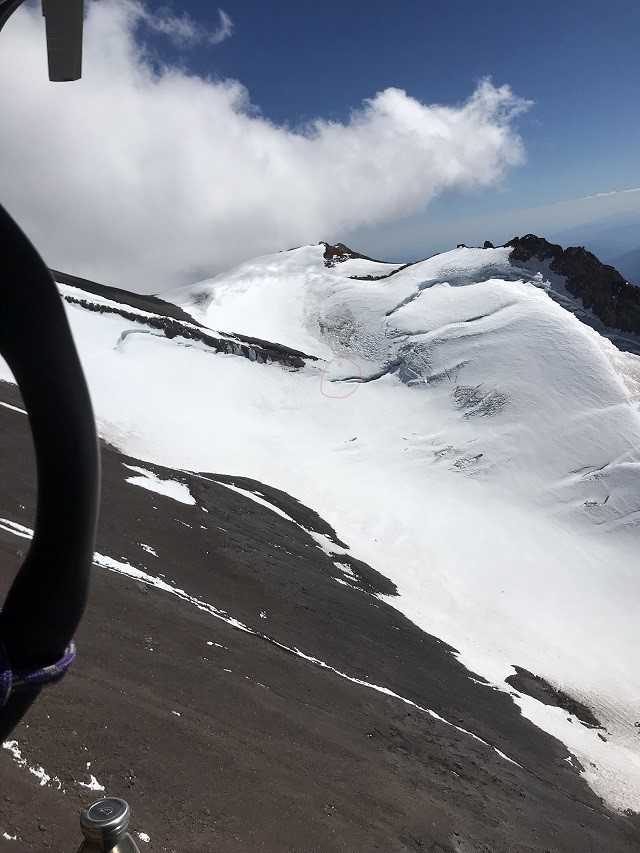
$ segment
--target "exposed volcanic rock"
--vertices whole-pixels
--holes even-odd
[[[318,358],[283,345],[240,334],[226,333],[219,337],[204,327],[190,315],[178,307],[155,296],[132,293],[57,271],[51,270],[56,281],[76,288],[85,292],[88,298],[77,297],[67,292],[62,293],[63,298],[69,303],[97,313],[112,313],[138,324],[160,331],[168,340],[178,337],[201,343],[217,352],[239,355],[259,363],[276,362],[292,368],[303,368],[305,359],[314,361]],[[110,300],[115,305],[108,305],[90,300],[91,294]],[[134,308],[148,313],[144,316],[126,309]]]
[[[325,257],[325,266],[332,267],[339,263],[352,259],[360,259],[382,264],[389,263],[384,261],[380,261],[354,251],[342,243],[333,245],[323,242],[320,244],[325,246],[324,259]],[[375,281],[387,278],[412,265],[411,262],[399,266],[387,273],[379,274],[354,275],[349,277],[355,280]]]
[[[584,307],[590,309],[608,327],[628,332],[640,333],[640,289],[627,282],[616,269],[599,261],[597,257],[582,247],[570,247],[564,250],[558,245],[532,234],[521,237],[515,237],[505,245],[514,248],[510,258],[513,263],[526,262],[534,258],[550,262],[550,270],[565,277],[568,291],[581,299]]]
[[[238,334],[227,334],[223,337],[217,337],[196,327],[191,327],[191,321],[187,324],[169,317],[136,314],[117,307],[93,302],[65,294],[64,298],[68,302],[97,313],[113,313],[139,324],[159,330],[165,337],[172,339],[179,337],[199,342],[218,352],[243,356],[259,363],[275,362],[294,368],[304,367],[304,359],[315,361],[317,358],[279,344],[265,341],[255,338]]]
[[[370,281],[377,281],[388,278],[403,270],[407,267],[413,264],[406,264],[402,266],[395,269],[390,272],[383,275],[375,275],[371,274],[367,275],[355,275],[348,277],[355,280]]]
[[[592,728],[603,728],[589,707],[573,698],[563,691],[550,685],[546,680],[521,667],[514,666],[516,673],[507,677],[505,681],[521,692],[533,697],[544,704],[562,708],[575,716],[586,726]]]
[[[319,514],[307,507],[285,492],[272,486],[268,486],[256,480],[247,477],[219,474],[215,476],[217,482],[226,483],[253,493],[266,499],[272,504],[287,514],[297,523],[304,528],[324,536],[340,548],[347,548],[346,544],[339,539],[335,531]]]
[[[343,555],[325,553],[304,528],[316,531],[322,519],[292,496],[254,480],[178,471],[128,457],[103,443],[103,506],[96,551],[109,558],[94,569],[90,604],[78,634],[79,659],[62,683],[45,691],[13,736],[25,762],[20,764],[11,748],[0,750],[0,846],[33,851],[74,850],[79,842],[77,811],[102,794],[91,783],[103,785],[110,796],[124,796],[132,805],[134,829],[151,837],[149,850],[232,853],[251,851],[384,851],[388,853],[423,851],[506,853],[525,851],[634,853],[640,838],[637,818],[612,813],[588,787],[565,746],[524,718],[510,696],[471,676],[446,643],[424,632],[380,597],[337,581]],[[0,429],[3,478],[0,482],[0,592],[5,591],[30,542],[19,533],[34,522],[36,486],[28,428],[16,387],[0,382]],[[131,465],[183,484],[194,498],[191,505],[132,483]],[[289,519],[227,487],[233,483],[287,511]],[[353,573],[365,572],[355,560]]]
[[[200,325],[194,318],[177,306],[153,295],[147,294],[137,294],[114,287],[101,284],[56,270],[50,269],[57,282],[75,287],[87,292],[121,304],[194,324]]]
[[[388,278],[400,272],[408,267],[413,265],[413,262],[411,262],[400,266],[385,274],[379,275],[370,274],[366,275],[353,275],[348,277],[355,280],[376,281]]]
[[[373,261],[377,263],[385,263],[382,261],[378,261],[351,249],[341,242],[334,245],[321,241],[320,245],[325,245],[324,257],[326,266],[331,267],[338,263],[346,261],[350,259],[361,259]]]

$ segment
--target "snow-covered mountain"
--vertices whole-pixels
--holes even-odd
[[[496,781],[486,800],[515,772],[523,789],[561,798],[553,806],[536,798],[530,824],[542,825],[553,809],[582,825],[571,809],[583,801],[605,826],[571,834],[558,816],[544,844],[500,834],[495,826],[518,823],[504,814],[486,836],[475,829],[441,842],[443,850],[527,850],[632,849],[640,835],[628,812],[640,812],[640,637],[636,626],[640,590],[640,349],[634,324],[613,328],[626,293],[591,261],[529,236],[500,248],[460,248],[407,266],[370,260],[341,245],[318,244],[257,258],[219,276],[157,297],[140,297],[57,275],[90,386],[108,461],[110,494],[148,494],[146,508],[121,518],[115,499],[103,510],[103,523],[128,526],[125,547],[112,529],[99,565],[191,602],[235,631],[261,638],[353,689],[370,690],[449,727],[484,750],[460,771],[473,788],[489,766]],[[305,585],[273,597],[272,581],[260,576],[265,605],[252,623],[242,584],[256,601],[256,576],[231,574],[238,591],[220,602],[226,586],[204,576],[203,550],[214,563],[224,545],[205,531],[222,494],[237,502],[220,530],[254,524],[252,512],[264,527],[254,558],[292,580],[309,546],[329,574],[322,586]],[[181,561],[165,514],[154,524],[158,494],[191,508],[180,548],[199,552]],[[394,647],[396,631],[418,645],[432,640],[441,655],[437,677],[424,673],[414,646]],[[441,836],[423,827],[383,849],[412,850]],[[285,549],[283,519],[309,541]],[[26,518],[6,512],[2,529],[9,540]],[[358,645],[373,624],[386,649]],[[373,849],[373,836],[352,836],[348,849]],[[601,283],[596,293],[584,288],[585,275]],[[132,557],[136,538],[152,550]],[[449,809],[446,785],[432,781]],[[344,614],[333,638],[330,616]],[[408,751],[418,749],[410,734],[402,734]],[[150,524],[163,547],[150,540]],[[254,651],[240,656],[245,668]],[[353,613],[354,636],[346,634]]]
[[[399,584],[401,609],[415,622],[453,644],[469,666],[499,686],[516,663],[544,676],[591,706],[612,734],[605,749],[595,733],[587,733],[525,699],[521,709],[567,742],[587,767],[597,758],[598,772],[586,771],[596,788],[621,805],[639,801],[636,659],[640,643],[634,617],[640,594],[637,554],[640,513],[640,358],[620,351],[549,298],[549,288],[561,295],[561,276],[512,261],[513,248],[458,249],[402,269],[357,258],[327,265],[321,245],[249,261],[232,271],[168,296],[208,327],[257,335],[303,350],[319,359],[300,375],[263,379],[256,398],[252,379],[237,377],[232,408],[233,432],[258,428],[253,435],[223,439],[222,452],[232,458],[232,469],[275,483],[317,507],[360,556]],[[633,773],[619,776],[618,757]],[[376,282],[353,277],[381,276]]]

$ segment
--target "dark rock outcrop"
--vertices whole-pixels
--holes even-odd
[[[195,325],[201,325],[198,321],[177,306],[151,294],[137,294],[118,288],[102,284],[59,271],[51,269],[52,274],[56,282],[75,287],[84,291],[134,308],[188,322]]]
[[[23,763],[9,749],[0,750],[0,849],[46,853],[78,847],[77,812],[101,795],[90,788],[92,773],[111,795],[124,795],[133,808],[134,832],[145,829],[151,850],[229,853],[252,851],[343,851],[520,853],[525,851],[637,853],[640,841],[638,817],[613,813],[588,786],[577,762],[564,745],[526,719],[507,693],[493,688],[462,665],[452,647],[419,628],[375,592],[393,583],[350,555],[319,547],[314,532],[336,535],[330,524],[292,495],[255,479],[232,478],[245,494],[229,489],[230,475],[175,470],[132,458],[103,442],[103,504],[96,548],[102,560],[93,573],[90,604],[77,636],[79,656],[67,678],[46,690],[14,735]],[[24,404],[14,385],[0,384],[0,427],[3,475],[0,479],[0,590],[6,590],[29,542],[11,526],[31,526],[37,503],[37,485]],[[190,505],[131,483],[131,466],[186,485],[195,501]]]
[[[324,245],[325,249],[324,256],[325,262],[325,266],[331,267],[338,263],[346,261],[350,259],[361,259],[373,261],[377,263],[385,263],[382,261],[378,261],[351,249],[343,243],[338,243],[334,245],[321,241],[320,245]]]
[[[583,247],[570,247],[565,249],[533,234],[529,234],[522,237],[515,237],[505,245],[514,248],[510,258],[512,263],[527,262],[533,258],[543,261],[548,260],[551,271],[565,277],[567,290],[581,299],[584,307],[591,310],[608,327],[627,332],[640,333],[640,289],[627,282],[614,267],[601,263],[597,257]]]
[[[177,337],[201,343],[216,352],[238,355],[259,363],[267,363],[276,362],[292,368],[302,368],[306,360],[317,361],[316,357],[282,345],[243,335],[225,333],[224,337],[218,337],[190,323],[183,323],[170,317],[149,315],[139,315],[119,307],[96,303],[86,299],[65,295],[64,299],[69,303],[93,312],[115,314],[135,323],[155,329],[171,340]]]
[[[591,728],[602,728],[601,724],[592,711],[587,705],[570,696],[562,690],[554,687],[542,677],[534,674],[524,668],[513,665],[516,673],[507,677],[505,681],[516,689],[536,699],[544,704],[562,708],[577,717],[584,726]]]
[[[332,267],[339,263],[352,259],[360,259],[372,261],[374,263],[381,263],[385,264],[391,262],[377,260],[355,251],[351,249],[341,242],[333,245],[323,242],[320,243],[325,246],[324,258],[326,267]],[[412,261],[393,269],[390,273],[378,274],[354,275],[349,277],[356,280],[375,281],[389,277],[412,265]]]

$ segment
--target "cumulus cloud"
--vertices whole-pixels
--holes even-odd
[[[35,242],[50,266],[132,289],[157,292],[226,267],[250,256],[321,239],[341,239],[356,227],[387,222],[420,210],[439,192],[491,185],[523,160],[523,148],[512,119],[529,105],[505,87],[484,80],[466,102],[453,106],[423,104],[400,89],[389,88],[364,101],[344,123],[318,119],[300,128],[274,125],[252,105],[246,89],[238,81],[202,79],[176,67],[156,68],[138,35],[148,13],[142,4],[128,0],[106,0],[88,3],[82,82],[51,85],[47,79],[42,17],[36,8],[23,7],[6,26],[0,57],[0,198]]]

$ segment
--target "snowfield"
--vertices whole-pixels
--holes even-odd
[[[328,520],[351,553],[396,583],[401,596],[388,600],[422,628],[456,647],[464,664],[504,691],[515,693],[505,681],[515,664],[541,676],[590,707],[604,726],[606,741],[567,712],[518,693],[513,697],[527,717],[568,745],[594,790],[616,808],[640,811],[640,640],[636,622],[640,599],[640,358],[622,352],[551,299],[543,277],[509,264],[509,249],[457,249],[389,274],[399,267],[359,259],[325,267],[322,244],[258,258],[215,278],[166,295],[212,331],[242,333],[298,349],[319,359],[298,370],[213,352],[184,340],[148,335],[122,335],[133,326],[129,319],[66,306],[90,385],[101,435],[128,454],[174,468],[250,477],[288,492]],[[147,471],[128,482],[156,489]],[[350,275],[389,276],[378,280],[353,280]],[[343,550],[330,545],[338,560]]]

